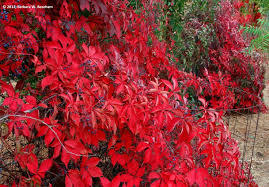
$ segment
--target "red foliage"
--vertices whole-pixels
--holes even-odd
[[[166,57],[166,44],[159,41],[153,32],[156,27],[154,11],[157,1],[141,1],[144,8],[138,13],[128,6],[128,2],[122,1],[97,0],[87,1],[68,0],[61,3],[53,3],[54,9],[8,9],[8,19],[0,21],[2,25],[1,44],[12,43],[12,45],[0,47],[2,79],[8,77],[9,70],[26,78],[32,67],[38,80],[36,88],[18,82],[15,89],[9,82],[1,81],[1,93],[7,93],[1,108],[2,119],[9,119],[9,133],[21,134],[29,139],[43,136],[46,146],[53,149],[53,153],[48,159],[41,162],[34,153],[34,145],[30,144],[17,151],[14,156],[20,167],[28,171],[28,175],[18,177],[20,186],[27,186],[31,183],[42,184],[48,170],[54,167],[65,176],[65,186],[90,186],[99,183],[105,186],[118,186],[122,184],[129,186],[188,186],[196,184],[200,186],[237,186],[241,185],[256,186],[251,176],[246,175],[239,162],[239,152],[237,144],[232,138],[222,118],[223,112],[215,111],[220,107],[226,109],[235,104],[235,94],[227,89],[230,77],[219,74],[206,73],[207,79],[202,79],[178,70]],[[192,87],[202,105],[191,111],[187,91]],[[118,169],[116,173],[105,174],[105,164]],[[218,100],[206,101],[205,96],[206,92],[218,96]],[[23,4],[41,4],[39,1],[31,1],[24,0]],[[89,16],[83,16],[81,10],[87,9]],[[23,96],[22,87],[31,95]],[[49,1],[43,0],[41,5],[51,5]],[[220,50],[225,53],[227,47],[223,46]],[[11,15],[15,15],[17,21],[11,20]],[[36,100],[40,95],[44,97],[42,101]],[[14,1],[13,5],[23,3]],[[246,69],[241,70],[247,75]],[[243,58],[242,54],[235,54]],[[224,35],[227,39],[231,36]]]
[[[264,106],[259,98],[262,97],[262,91],[264,88],[264,69],[262,65],[262,60],[261,56],[254,57],[249,55],[244,52],[250,43],[250,41],[247,37],[243,35],[242,30],[240,30],[240,25],[244,25],[251,22],[251,15],[244,16],[240,13],[239,8],[245,4],[240,1],[233,1],[233,3],[227,0],[223,0],[220,4],[221,8],[217,11],[216,18],[215,26],[217,41],[212,46],[210,50],[210,58],[213,64],[214,64],[209,71],[215,71],[215,66],[217,66],[219,71],[220,71],[225,75],[230,77],[231,86],[237,90],[239,89],[244,91],[240,93],[236,90],[236,95],[240,103],[237,103],[236,107],[248,107],[253,105],[257,105],[261,106],[261,110]]]

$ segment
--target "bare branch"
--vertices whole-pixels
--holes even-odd
[[[59,142],[64,150],[68,153],[74,155],[74,156],[78,156],[89,157],[89,155],[84,155],[75,153],[68,150],[62,142],[57,134],[53,128],[54,127],[48,124],[42,120],[29,116],[19,115],[7,115],[5,116],[1,118],[0,117],[0,121],[1,121],[9,117],[17,117],[26,118],[30,119],[35,120],[45,125],[52,131]]]

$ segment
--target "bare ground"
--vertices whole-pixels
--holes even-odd
[[[269,187],[269,114],[260,114],[258,119],[258,114],[254,114],[250,115],[230,116],[229,122],[230,126],[230,130],[233,136],[238,142],[241,154],[241,160],[248,162],[251,167],[251,172],[257,184],[261,187]],[[258,121],[258,127],[256,132],[257,119]],[[254,137],[256,133],[256,138]]]

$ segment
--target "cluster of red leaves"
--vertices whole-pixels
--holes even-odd
[[[248,24],[252,24],[256,25],[259,18],[260,19],[262,17],[261,13],[259,11],[259,6],[255,1],[253,2],[249,2],[249,0],[241,0],[234,3],[234,7],[238,10],[243,9],[246,11],[245,15],[241,15],[239,20],[242,25]]]
[[[241,6],[244,6],[244,2],[240,1],[235,1],[231,2],[227,0],[220,2],[220,7],[216,14],[216,21],[214,26],[217,40],[212,47],[209,52],[210,58],[213,64],[217,66],[220,71],[224,74],[226,74],[231,77],[232,88],[233,87],[244,91],[244,94],[237,93],[237,98],[240,102],[236,106],[247,107],[254,105],[259,105],[263,108],[261,101],[256,97],[262,97],[262,91],[264,88],[264,69],[262,65],[262,61],[261,56],[254,57],[249,55],[245,52],[246,49],[250,43],[250,41],[247,37],[243,35],[243,30],[240,29],[240,25],[244,25],[250,23],[252,19],[251,15],[244,16],[239,10]],[[248,93],[247,97],[245,93]],[[213,68],[213,73],[215,70]]]
[[[39,9],[8,10],[10,15],[14,15],[17,19],[0,20],[4,39],[20,43],[23,38],[31,42],[27,46],[18,44],[0,48],[1,55],[6,55],[1,60],[2,79],[0,83],[4,99],[1,109],[2,120],[9,119],[8,125],[9,133],[13,132],[31,139],[42,136],[47,147],[53,150],[53,154],[48,159],[40,161],[34,153],[34,145],[30,144],[16,151],[14,157],[22,169],[28,170],[28,175],[19,176],[13,185],[27,186],[31,184],[43,184],[46,173],[53,166],[64,175],[66,186],[90,186],[100,184],[104,186],[189,186],[193,185],[206,186],[237,186],[241,185],[256,186],[251,176],[247,176],[239,161],[240,155],[237,144],[232,138],[222,118],[224,113],[215,110],[221,108],[227,109],[236,102],[234,94],[226,88],[231,78],[220,74],[206,73],[207,79],[198,78],[191,74],[179,71],[166,56],[167,45],[159,41],[154,34],[156,8],[161,1],[141,1],[143,7],[137,11],[133,10],[128,1],[93,0],[89,1],[64,0],[63,3],[53,3],[53,10]],[[9,75],[7,70],[18,71],[24,62],[33,63],[36,77],[43,73],[45,77],[39,78],[36,89],[26,85],[14,87],[5,80]],[[189,88],[193,89],[202,105],[193,110],[189,110],[188,93]],[[50,1],[35,2],[24,0],[19,3],[50,5]],[[107,174],[104,169],[106,165],[119,168],[116,172]],[[216,96],[217,100],[206,101],[205,97],[206,93]],[[28,91],[29,96],[24,96],[19,87]],[[39,95],[43,96],[44,102],[36,100]],[[42,31],[42,35],[36,31],[36,27]],[[84,16],[82,9],[90,14]],[[22,59],[15,63],[17,58]],[[27,32],[23,32],[26,26]]]

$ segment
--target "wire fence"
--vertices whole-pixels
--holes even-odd
[[[269,130],[269,119],[265,118],[264,111],[265,110],[261,111],[262,105],[260,104],[253,106],[243,107],[227,109],[223,112],[227,114],[224,116],[224,120],[228,127],[230,131],[233,138],[237,140],[241,155],[241,166],[244,170],[246,176],[250,178],[252,173],[253,167],[257,164],[261,164],[269,162],[269,160],[262,159],[263,150],[269,143],[269,137],[266,137],[266,134],[261,131],[268,126],[268,132]],[[1,149],[0,154],[0,163],[1,167],[0,176],[0,184],[6,183],[7,184],[11,181],[19,174],[25,172],[12,157],[14,153],[14,151],[18,150],[18,147],[22,147],[30,143],[34,143],[36,146],[35,151],[39,158],[47,158],[49,154],[50,150],[46,146],[41,138],[33,140],[36,142],[30,142],[24,138],[18,138],[12,133],[8,139],[4,137],[8,129],[3,125],[1,125],[0,132],[0,139],[1,137],[0,146]],[[62,176],[61,176],[51,172],[50,174],[52,180],[62,180]],[[249,93],[242,91],[241,93],[242,99],[246,99],[246,97],[249,97]],[[197,114],[200,110],[193,109],[193,115]],[[256,96],[252,96],[259,100],[263,100]],[[219,109],[215,111],[222,111]],[[3,124],[3,121],[0,122]]]
[[[252,106],[254,107],[249,107],[242,110],[234,110],[230,112],[225,115],[224,119],[226,123],[229,128],[231,135],[235,140],[237,140],[241,156],[241,167],[245,170],[245,175],[249,178],[254,175],[254,179],[258,184],[262,182],[255,178],[262,172],[258,170],[257,165],[262,170],[262,165],[269,163],[269,158],[266,158],[264,154],[269,150],[269,138],[268,134],[269,130],[269,116],[265,110],[261,111],[260,106]]]

